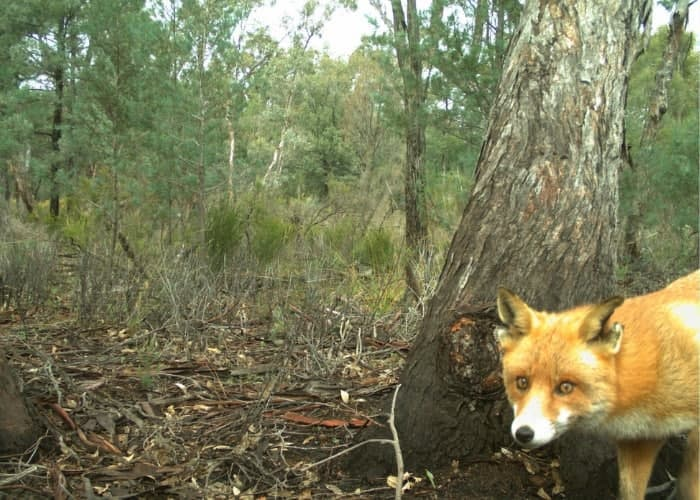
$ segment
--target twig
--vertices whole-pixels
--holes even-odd
[[[12,483],[17,482],[26,476],[32,474],[37,471],[40,467],[37,465],[32,465],[21,471],[15,474],[3,474],[4,477],[0,479],[0,486],[6,486]]]
[[[659,485],[653,486],[649,486],[646,490],[645,495],[657,494],[668,490],[672,490],[668,497],[666,497],[670,499],[674,497],[675,491],[675,487],[676,480],[672,479],[668,481]]]
[[[56,393],[58,405],[62,406],[62,394],[58,380],[54,376],[52,369],[52,362],[48,359],[45,365],[45,370],[53,386]]]
[[[393,438],[392,442],[395,453],[397,468],[397,480],[395,488],[395,499],[400,500],[402,496],[402,492],[404,469],[404,465],[398,433],[395,424],[395,408],[397,397],[401,384],[397,384],[393,397],[389,421],[389,425]]]
[[[312,468],[316,467],[341,456],[367,444],[373,443],[386,444],[391,444],[394,448],[397,466],[397,481],[395,489],[395,496],[396,500],[400,500],[402,496],[402,492],[404,468],[404,464],[397,430],[395,424],[395,409],[397,397],[401,384],[397,384],[393,396],[389,421],[389,426],[394,439],[370,439],[363,441],[319,461],[302,468],[301,471],[305,472]]]
[[[367,444],[373,443],[386,444],[393,444],[393,440],[387,439],[368,439],[343,450],[328,457],[319,461],[302,468],[300,472],[306,472],[306,471],[330,461],[354,450],[358,448]]]

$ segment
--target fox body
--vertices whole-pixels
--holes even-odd
[[[533,448],[550,442],[574,426],[606,435],[616,441],[620,474],[620,497],[626,500],[643,499],[656,455],[666,439],[672,435],[690,431],[683,469],[679,480],[681,493],[685,499],[698,499],[698,437],[700,322],[700,270],[674,282],[662,290],[626,300],[614,297],[598,304],[586,305],[556,313],[534,311],[515,294],[503,287],[498,290],[498,315],[506,327],[496,330],[502,353],[504,385],[515,416],[511,429],[515,440],[524,447]]]

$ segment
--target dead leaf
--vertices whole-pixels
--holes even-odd
[[[122,455],[122,452],[113,444],[105,438],[99,435],[91,432],[88,436],[88,439],[97,446],[104,451],[116,455]]]
[[[51,403],[50,406],[61,418],[69,427],[70,429],[75,430],[77,426],[72,419],[68,414],[65,409],[64,409],[57,403]]]
[[[361,427],[365,427],[371,424],[372,423],[370,419],[366,418],[352,418],[348,422],[350,427],[361,428]]]
[[[82,382],[79,384],[82,390],[86,392],[94,391],[95,390],[102,386],[106,383],[106,378],[100,378],[95,380]]]
[[[349,420],[333,419],[322,419],[311,417],[295,412],[288,411],[283,414],[281,418],[303,425],[317,425],[330,428],[343,427],[363,427],[369,424],[369,419],[353,418]]]

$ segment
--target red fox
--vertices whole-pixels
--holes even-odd
[[[614,297],[597,304],[582,306],[556,313],[534,311],[514,293],[502,287],[498,289],[497,311],[500,319],[506,326],[496,330],[502,354],[504,385],[515,416],[511,429],[513,437],[523,447],[534,448],[550,442],[574,426],[607,435],[616,441],[620,480],[620,498],[627,500],[643,500],[656,455],[667,437],[690,430],[683,468],[679,478],[679,488],[683,499],[698,500],[698,467],[699,387],[698,383],[700,339],[700,271],[695,271],[659,291],[628,299]]]

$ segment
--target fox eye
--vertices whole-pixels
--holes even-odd
[[[523,391],[527,389],[529,385],[529,381],[527,377],[521,376],[520,376],[516,378],[516,385],[517,389]]]
[[[575,388],[575,384],[571,382],[567,381],[564,381],[559,384],[556,390],[557,393],[561,395],[567,395],[571,393],[574,389]]]

